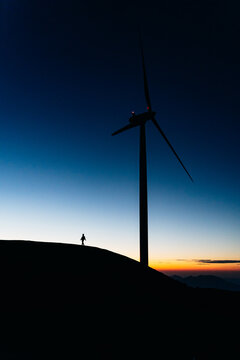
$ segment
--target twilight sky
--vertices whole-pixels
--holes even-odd
[[[148,177],[149,195],[149,245],[150,265],[163,271],[202,270],[240,270],[240,177],[239,154],[240,111],[239,102],[240,93],[239,6],[236,1],[207,0],[134,1],[112,1],[12,0],[0,0],[0,239],[26,239],[78,243],[83,231],[88,239],[86,245],[102,247],[134,258],[139,259],[138,192],[139,128],[111,137],[112,132],[127,124],[132,110],[138,113],[146,110],[137,27],[141,24],[152,107],[157,113],[157,119],[194,179],[193,185],[151,122],[147,125]]]

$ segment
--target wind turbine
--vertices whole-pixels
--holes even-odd
[[[190,179],[193,182],[192,178],[163,131],[160,127],[158,123],[155,118],[156,113],[152,110],[147,79],[146,71],[143,48],[142,43],[140,37],[140,44],[142,63],[143,74],[144,84],[144,90],[147,106],[147,112],[136,114],[132,111],[132,115],[129,119],[129,124],[111,134],[114,136],[125,131],[138,126],[140,127],[140,157],[139,180],[139,205],[140,241],[140,262],[148,267],[148,207],[147,184],[147,172],[146,149],[146,142],[145,125],[147,121],[151,120],[166,142]]]

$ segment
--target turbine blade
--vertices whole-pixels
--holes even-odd
[[[129,124],[124,127],[118,130],[113,133],[112,132],[112,136],[114,136],[120,133],[130,129],[134,127],[139,126],[135,124]]]
[[[144,80],[144,89],[146,101],[148,108],[149,112],[150,111],[152,110],[151,105],[151,103],[150,98],[148,85],[147,78],[145,63],[143,47],[141,35],[140,31],[139,30],[139,35],[140,45],[142,61],[143,74]]]
[[[153,116],[152,120],[154,124],[161,134],[162,135],[164,139],[167,143],[176,157],[187,174],[192,182],[193,182],[193,179],[185,167],[181,160],[177,154],[175,150],[167,138],[165,134],[154,117]]]

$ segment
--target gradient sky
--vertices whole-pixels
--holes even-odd
[[[239,154],[240,113],[239,100],[240,95],[239,6],[236,1],[176,1],[118,2],[96,1],[88,2],[53,0],[0,0],[0,239],[26,239],[78,243],[83,231],[87,238],[87,245],[99,246],[139,260],[138,194],[139,129],[135,129],[111,138],[112,132],[127,124],[132,109],[137,113],[146,111],[137,28],[141,23],[152,106],[157,113],[157,119],[195,181],[191,183],[166,144],[151,123],[147,124],[149,207],[149,245],[150,265],[163,271],[187,270],[191,271],[240,270],[240,177]],[[237,260],[229,264],[224,260]],[[198,260],[214,260],[207,263]]]

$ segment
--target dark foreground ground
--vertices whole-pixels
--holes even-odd
[[[34,242],[12,241],[0,241],[0,359],[119,359],[135,359],[139,357],[147,359],[235,359],[240,359],[239,333],[240,309],[240,293],[207,289],[193,289],[158,272],[126,257],[94,247]]]

